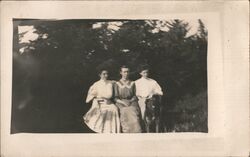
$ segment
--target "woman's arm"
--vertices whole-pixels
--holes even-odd
[[[133,84],[131,88],[132,88],[133,97],[130,99],[130,103],[134,101],[138,101],[138,99],[136,95],[136,87],[134,81]]]
[[[97,91],[94,83],[89,89],[88,92],[86,100],[86,103],[88,103],[94,99],[97,95]]]
[[[153,93],[154,95],[158,95],[162,96],[163,94],[163,93],[161,86],[158,84],[159,83],[155,81],[153,89],[154,92]]]

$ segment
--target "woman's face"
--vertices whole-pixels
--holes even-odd
[[[121,73],[122,78],[126,78],[126,80],[129,76],[129,68],[121,68],[120,75]]]
[[[108,71],[104,70],[100,73],[100,78],[103,80],[107,80],[108,78]]]
[[[140,75],[144,78],[148,78],[149,72],[149,70],[144,70],[142,71],[141,71]]]

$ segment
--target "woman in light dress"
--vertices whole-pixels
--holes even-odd
[[[143,120],[144,119],[146,118],[144,117],[146,106],[146,102],[151,101],[157,101],[153,99],[155,99],[155,96],[158,96],[159,100],[160,103],[161,101],[161,97],[163,94],[163,92],[161,87],[156,80],[153,79],[149,77],[149,66],[147,65],[141,65],[139,71],[140,76],[141,74],[141,78],[135,81],[136,89],[136,96],[138,97],[138,101],[141,111]]]
[[[129,68],[125,66],[121,66],[120,73],[122,77],[119,81],[117,81],[114,87],[115,97],[116,106],[119,108],[120,118],[121,128],[121,132],[126,133],[138,133],[142,132],[141,123],[142,123],[141,119],[141,115],[137,97],[136,98],[135,84],[134,82],[129,80]]]
[[[108,72],[106,69],[102,69],[99,74],[100,78],[100,80],[94,83],[90,88],[86,99],[86,103],[88,103],[92,101],[92,106],[88,112],[83,116],[83,119],[86,125],[92,130],[98,133],[119,133],[120,131],[120,121],[119,116],[118,109],[114,104],[112,100],[113,96],[113,87],[114,83],[112,81],[108,80],[107,81],[108,76]]]

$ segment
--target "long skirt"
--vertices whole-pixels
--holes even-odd
[[[140,109],[138,103],[135,101],[131,103],[130,106],[126,106],[122,104],[118,103],[116,103],[116,105],[119,109],[120,117],[121,127],[122,131],[120,132],[127,133],[140,133],[142,132],[141,123],[141,118]]]
[[[120,131],[120,121],[119,117],[118,108],[113,104],[98,104],[96,100],[93,100],[92,106],[88,112],[83,116],[83,119],[86,125],[92,130],[98,133],[119,133]]]
[[[138,102],[141,112],[141,118],[144,119],[145,112],[146,106],[146,98],[138,97]]]

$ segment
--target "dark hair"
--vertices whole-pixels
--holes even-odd
[[[98,67],[97,70],[99,76],[103,71],[107,71],[108,73],[109,70],[107,68],[103,67]]]
[[[126,68],[131,69],[126,65],[122,65],[120,68],[120,72],[122,69],[122,68]]]
[[[147,64],[144,64],[140,65],[138,69],[139,73],[145,70],[150,70],[150,66]]]

